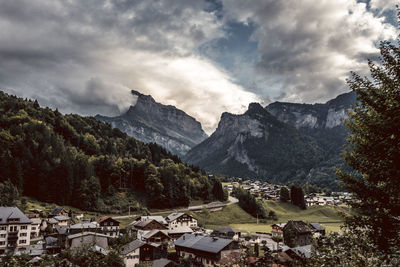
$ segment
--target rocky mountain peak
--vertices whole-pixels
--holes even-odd
[[[143,94],[132,89],[132,94],[138,97],[135,105],[131,106],[125,114],[112,118],[101,116],[96,116],[97,119],[111,123],[113,127],[116,127],[139,140],[147,143],[152,142],[156,143],[164,147],[172,153],[182,156],[192,147],[204,140],[207,136],[203,130],[201,124],[197,120],[175,107],[170,105],[166,105],[156,102],[152,96]]]

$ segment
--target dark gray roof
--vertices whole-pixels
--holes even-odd
[[[56,225],[55,228],[57,233],[61,235],[66,234],[68,229],[68,226],[62,226]]]
[[[310,224],[315,230],[320,231],[324,230],[326,229],[319,224],[321,223],[310,223]]]
[[[153,267],[162,267],[166,266],[172,262],[173,261],[163,258],[155,260],[154,260],[151,265]]]
[[[185,214],[183,213],[172,213],[166,217],[166,221],[169,222],[173,221],[183,215]]]
[[[137,239],[124,246],[122,251],[121,254],[124,255],[128,254],[129,253],[138,248],[139,248],[145,244],[146,243],[141,241]]]
[[[51,215],[57,215],[61,212],[62,212],[63,209],[66,213],[67,211],[63,208],[55,208],[51,213]]]
[[[16,207],[0,207],[0,225],[9,224],[8,219],[19,219],[19,221],[17,222],[11,222],[14,224],[28,224],[32,223],[32,221]]]
[[[70,220],[70,217],[66,216],[56,216],[52,218],[56,219],[54,220],[61,221]]]
[[[216,230],[217,232],[222,233],[228,234],[230,232],[237,233],[241,231],[231,228],[233,227],[226,226],[224,227],[222,227]]]
[[[233,241],[229,239],[215,238],[207,236],[203,236],[191,234],[184,234],[184,235],[179,238],[179,239],[175,241],[175,245],[188,248],[207,252],[216,253],[220,252],[222,250],[227,246],[233,242]]]

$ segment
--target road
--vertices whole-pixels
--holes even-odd
[[[209,209],[212,209],[218,207],[222,207],[238,203],[238,199],[231,196],[229,196],[228,199],[229,202],[227,203],[216,202],[210,203],[206,205],[202,205],[190,206],[186,208],[177,209],[165,210],[158,212],[150,213],[153,215],[161,214],[166,213],[180,212],[188,210],[194,211],[195,210],[199,210],[203,209],[204,206]],[[121,219],[139,216],[142,214],[132,214],[130,215],[114,216],[111,218],[116,219]]]

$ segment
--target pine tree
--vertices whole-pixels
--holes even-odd
[[[379,65],[369,61],[369,66],[372,78],[362,77],[352,72],[352,78],[348,81],[350,88],[357,93],[358,99],[353,111],[347,113],[349,117],[344,124],[351,130],[348,140],[349,144],[344,153],[344,159],[356,171],[352,172],[338,171],[339,176],[343,181],[344,186],[348,191],[354,193],[356,200],[351,205],[360,212],[349,220],[349,226],[352,222],[355,226],[367,229],[373,242],[382,250],[387,251],[393,246],[400,243],[400,152],[400,48],[386,41],[381,43],[380,48],[381,55]]]
[[[282,186],[280,190],[280,201],[283,202],[288,202],[290,199],[290,193],[288,188],[284,186]]]

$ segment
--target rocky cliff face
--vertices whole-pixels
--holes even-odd
[[[227,113],[223,114],[217,129],[210,137],[189,151],[184,158],[187,162],[197,165],[209,171],[235,176],[254,177],[279,182],[287,182],[312,183],[324,187],[337,188],[335,172],[333,166],[340,166],[343,162],[340,155],[347,133],[343,125],[342,120],[346,115],[345,111],[350,108],[355,101],[356,97],[355,93],[346,93],[324,104],[300,104],[275,102],[264,108],[257,104],[250,104],[248,111],[240,116]]]
[[[323,129],[331,129],[335,127],[342,126],[342,119],[346,117],[345,110],[351,108],[352,104],[355,102],[356,96],[354,92],[344,94],[340,95],[336,98],[324,104],[299,104],[293,103],[275,102],[267,106],[266,110],[272,114],[279,120],[289,124],[298,129],[305,130],[309,130],[313,131]]]
[[[118,128],[123,131],[139,140],[147,143],[152,142],[159,144],[171,152],[181,157],[193,147],[208,137],[203,130],[200,123],[190,116],[173,106],[158,103],[149,95],[144,95],[136,91],[131,92],[138,97],[135,105],[131,106],[126,113],[116,117],[108,117],[97,115],[96,118],[101,121],[108,122],[114,127]]]
[[[234,176],[267,178],[276,181],[283,181],[295,176],[302,172],[308,172],[312,165],[317,160],[320,153],[319,148],[315,142],[310,138],[300,133],[297,129],[279,121],[261,106],[255,103],[251,103],[247,112],[241,115],[235,115],[227,113],[223,114],[217,129],[210,137],[190,151],[184,158],[189,163],[201,166],[207,170]]]

